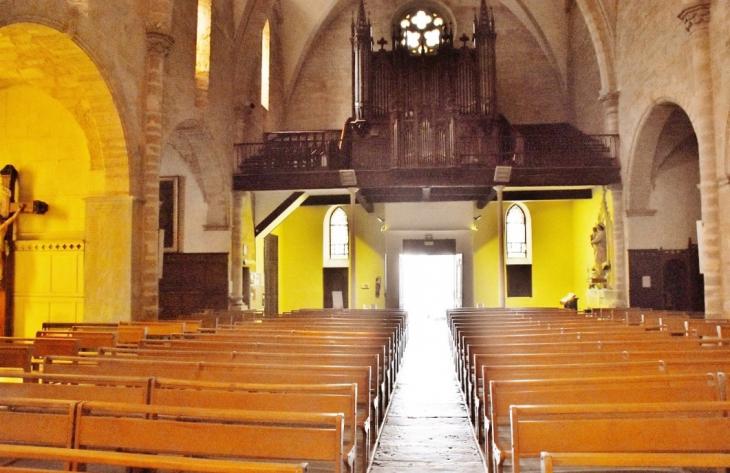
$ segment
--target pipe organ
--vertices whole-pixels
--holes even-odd
[[[406,19],[393,27],[390,50],[386,50],[386,39],[378,41],[379,50],[374,48],[371,27],[362,1],[357,18],[352,24],[353,65],[353,117],[350,124],[353,131],[352,165],[355,169],[426,168],[475,164],[496,166],[514,154],[510,139],[511,127],[498,113],[496,90],[495,26],[492,14],[483,0],[475,19],[473,37],[463,35],[455,45],[452,31],[443,19],[434,15]],[[430,31],[419,30],[411,24],[420,20],[421,24],[432,23]]]

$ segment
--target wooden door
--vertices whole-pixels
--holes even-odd
[[[343,298],[343,307],[348,309],[348,268],[323,268],[323,281],[324,295],[323,308],[333,308],[333,291],[341,291]]]
[[[264,282],[265,286],[264,303],[264,312],[266,316],[274,316],[278,314],[278,236],[271,234],[264,238]]]

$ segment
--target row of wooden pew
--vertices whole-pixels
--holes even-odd
[[[294,467],[318,471],[366,471],[393,388],[407,336],[407,319],[404,312],[371,310],[366,312],[304,311],[269,319],[253,318],[236,323],[140,340],[137,348],[109,346],[75,356],[45,355],[37,372],[8,371],[0,375],[0,425],[11,426],[0,433],[0,443],[61,449],[82,449],[241,459],[259,462],[294,462]],[[27,433],[35,431],[49,432],[50,438]]]
[[[724,373],[730,371],[730,339],[722,338],[726,329],[722,322],[700,321],[668,313],[652,313],[638,318],[635,312],[611,313],[603,317],[562,309],[462,309],[448,312],[454,362],[475,429],[492,472],[501,472],[506,464],[515,472],[537,466],[531,463],[545,451],[552,465],[591,465],[585,455],[578,460],[564,460],[563,454],[592,454],[596,459],[596,466],[606,466],[605,454],[678,453],[730,453],[730,407],[728,388]]]

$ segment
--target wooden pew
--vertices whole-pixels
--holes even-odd
[[[33,346],[24,346],[12,345],[10,346],[0,345],[0,368],[12,368],[19,369],[25,372],[31,372],[32,360]]]
[[[484,450],[492,460],[493,471],[499,471],[505,459],[511,458],[512,447],[509,440],[510,418],[510,409],[512,405],[529,405],[619,404],[634,403],[725,401],[726,387],[717,374],[699,374],[683,375],[631,376],[619,377],[512,380],[491,381],[488,389],[491,401],[484,420]]]
[[[27,473],[31,472],[44,473],[56,472],[60,470],[51,467],[45,468],[37,462],[62,462],[74,465],[103,465],[107,468],[116,466],[128,468],[159,469],[192,472],[223,473],[307,473],[307,467],[306,463],[294,464],[259,462],[249,462],[213,459],[207,459],[162,455],[84,450],[69,448],[27,446],[0,444],[0,457],[25,460],[26,465],[29,460],[31,466],[12,467],[8,466],[0,467],[2,471],[9,473]]]
[[[649,452],[637,453],[556,453],[542,452],[541,457],[541,473],[553,473],[557,468],[566,467],[574,469],[579,466],[582,472],[586,467],[601,470],[612,468],[650,470],[661,468],[710,469],[730,469],[730,454],[726,453],[653,453]]]
[[[16,398],[0,399],[0,443],[13,443],[42,446],[71,447],[73,440],[74,417],[77,403],[72,401]]]
[[[376,354],[381,359],[382,371],[389,385],[388,390],[392,392],[395,380],[395,369],[393,357],[389,356],[385,346],[376,344],[341,344],[316,343],[302,339],[297,343],[279,343],[258,339],[250,340],[210,341],[181,339],[179,340],[146,340],[141,344],[142,348],[152,350],[168,350],[221,351],[298,353],[341,354]]]
[[[703,349],[690,349],[682,351],[645,351],[602,352],[584,353],[579,356],[573,353],[552,353],[506,354],[502,355],[478,354],[474,356],[474,369],[479,375],[474,374],[470,383],[472,391],[469,396],[473,399],[471,406],[477,419],[484,414],[484,407],[488,402],[487,397],[489,393],[488,384],[484,384],[483,371],[483,366],[526,365],[556,365],[560,366],[576,364],[595,363],[601,364],[629,362],[670,362],[707,359],[714,360],[730,359],[730,347],[718,347]]]
[[[344,416],[340,414],[257,412],[235,410],[186,408],[91,402],[82,402],[77,409],[74,448],[100,450],[122,450],[133,453],[150,453],[212,458],[264,459],[268,461],[321,462],[336,473],[343,471],[343,446]]]
[[[344,417],[344,439],[343,454],[351,470],[365,472],[369,463],[370,453],[369,439],[363,434],[365,430],[362,424],[358,433],[357,408],[357,386],[353,384],[347,385],[329,385],[309,387],[305,385],[252,385],[188,381],[167,379],[153,379],[150,397],[150,405],[227,409],[244,409],[248,411],[302,412],[317,413],[342,413]]]
[[[286,352],[277,351],[269,352],[262,351],[254,352],[199,350],[150,350],[104,349],[99,350],[101,355],[115,356],[125,358],[147,360],[182,360],[204,362],[221,362],[268,364],[277,365],[282,364],[305,365],[362,366],[369,366],[374,375],[373,387],[378,389],[375,395],[381,402],[373,406],[374,414],[380,425],[386,406],[384,405],[387,386],[383,377],[382,366],[377,354],[336,353]]]
[[[730,442],[730,402],[718,402],[621,404],[603,405],[511,406],[512,471],[519,473],[524,459],[540,457],[541,452],[548,451],[570,453],[638,453],[646,452],[661,453],[725,453]]]
[[[79,346],[80,350],[91,351],[95,351],[102,347],[116,346],[117,342],[117,335],[116,331],[86,331],[79,330],[75,331],[38,331],[35,338],[75,339],[79,341]]]
[[[372,395],[370,367],[365,366],[310,366],[288,365],[263,365],[255,364],[175,361],[135,360],[112,357],[47,357],[44,363],[44,373],[55,374],[151,377],[250,384],[357,384],[357,394],[358,416],[362,416],[373,443],[378,432],[378,426],[371,407],[379,401]]]
[[[365,471],[370,454],[370,444],[366,426],[358,423],[356,411],[357,391],[356,385],[252,385],[173,380],[167,379],[96,376],[57,375],[34,373],[8,373],[8,377],[20,378],[24,383],[0,382],[0,399],[18,397],[42,399],[65,399],[81,401],[97,401],[229,409],[243,409],[251,411],[318,412],[343,413],[345,417],[345,456],[353,467],[356,459],[361,460],[356,471]]]
[[[149,404],[152,379],[145,377],[122,377],[100,376],[70,375],[56,375],[44,373],[4,373],[0,372],[0,376],[8,380],[18,379],[23,382],[0,382],[0,399],[13,398],[88,400],[142,404]]]

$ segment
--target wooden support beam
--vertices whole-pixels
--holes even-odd
[[[373,203],[369,201],[365,195],[360,191],[362,190],[358,190],[355,195],[356,199],[357,202],[365,209],[367,213],[373,213],[374,211],[374,207]]]
[[[487,194],[482,198],[477,201],[476,205],[479,210],[481,210],[485,208],[488,203],[492,201],[497,197],[497,193],[495,189],[491,188]]]

